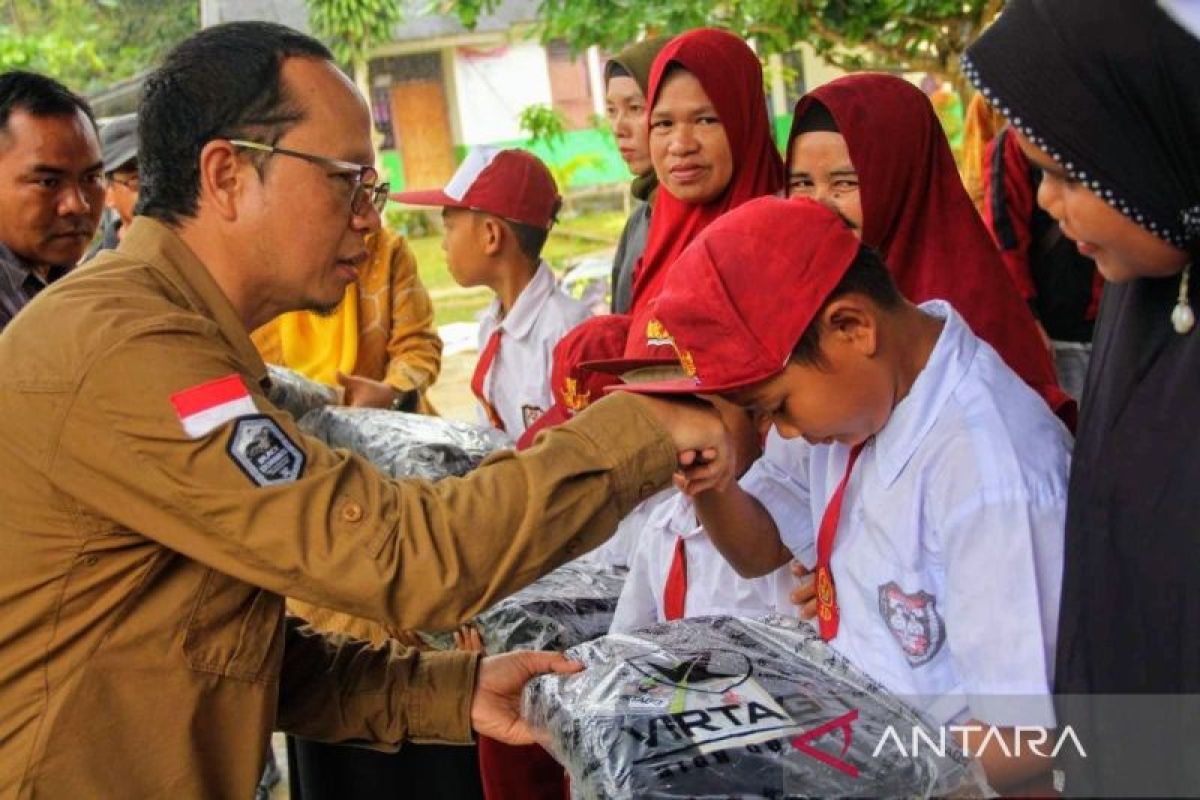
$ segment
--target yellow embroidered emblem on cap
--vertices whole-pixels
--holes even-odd
[[[590,392],[578,392],[578,385],[576,379],[572,378],[566,378],[564,382],[565,386],[562,394],[564,406],[573,412],[577,412],[582,410],[588,406],[590,401]]]
[[[675,345],[675,350],[680,360],[681,365],[686,375],[691,378],[695,378],[697,375],[693,357],[690,351],[682,351]],[[672,341],[673,347],[674,342]]]
[[[647,343],[652,346],[661,346],[670,345],[674,351],[686,376],[690,378],[695,378],[697,374],[692,354],[688,351],[680,349],[676,342],[663,323],[655,319],[650,319],[646,327]]]
[[[663,324],[655,319],[650,319],[647,324],[646,330],[647,344],[651,346],[659,346],[674,345],[673,338],[672,338]]]

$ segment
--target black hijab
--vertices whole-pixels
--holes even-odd
[[[1087,757],[1064,748],[1058,759],[1068,796],[1185,796],[1200,786],[1200,760],[1195,758],[1196,727],[1200,712],[1200,512],[1200,335],[1177,336],[1167,313],[1185,285],[1176,277],[1145,277],[1106,285],[1100,309],[1073,456],[1065,526],[1064,567],[1055,662],[1056,717],[1086,743]],[[1148,0],[1010,0],[1001,17],[964,57],[964,72],[1012,123],[1094,193],[1147,230],[1197,256],[1200,241],[1200,44]]]
[[[1144,228],[1196,256],[1200,232],[1200,43],[1163,12],[1154,0],[1010,0],[996,23],[967,51],[962,63],[964,73],[1011,123],[1096,194]]]

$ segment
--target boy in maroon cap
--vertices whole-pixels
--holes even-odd
[[[522,450],[532,445],[537,434],[543,430],[565,422],[603,395],[606,388],[620,382],[617,376],[589,369],[588,362],[617,357],[622,353],[629,330],[630,316],[618,314],[608,314],[589,318],[564,335],[553,348],[550,380],[553,402],[550,408],[532,426],[528,427],[517,443],[517,449]]]
[[[540,254],[561,203],[554,179],[544,164],[526,151],[477,148],[471,151],[444,189],[405,192],[393,195],[393,199],[410,205],[442,206],[445,226],[443,244],[450,273],[462,287],[486,286],[497,295],[481,318],[479,337],[480,357],[470,385],[479,402],[481,420],[518,439],[554,402],[548,381],[553,346],[568,331],[590,315],[586,307],[562,291]]]
[[[943,725],[980,727],[965,742],[996,788],[1004,791],[1046,774],[1052,763],[1020,739],[1018,726],[1055,726],[1050,692],[1059,596],[1070,437],[1042,400],[941,300],[912,306],[896,291],[885,265],[834,212],[815,202],[760,198],[729,213],[713,224],[681,255],[651,313],[680,356],[681,377],[623,387],[644,393],[717,395],[775,418],[765,457],[733,486],[700,476],[676,481],[694,499],[699,519],[724,556],[744,576],[762,575],[795,558],[807,567],[794,598],[830,643],[871,676]]]

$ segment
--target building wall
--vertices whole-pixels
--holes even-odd
[[[548,105],[553,101],[545,50],[536,43],[512,43],[493,47],[460,46],[454,49],[454,89],[460,144],[470,146],[520,138],[519,113],[528,106],[537,104]]]

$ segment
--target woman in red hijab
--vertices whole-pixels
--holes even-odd
[[[772,138],[763,86],[761,64],[745,42],[731,33],[713,29],[697,29],[675,38],[659,53],[651,70],[648,95],[651,157],[660,187],[645,249],[635,272],[630,313],[637,315],[659,292],[669,266],[702,229],[722,214],[755,197],[778,193],[784,186],[784,168]]]
[[[916,304],[934,298],[946,300],[962,315],[974,332],[994,347],[1010,367],[1041,395],[1067,425],[1074,429],[1076,405],[1058,385],[1048,348],[1031,313],[1008,276],[1000,256],[961,181],[948,144],[930,101],[918,88],[895,76],[865,73],[846,76],[811,91],[797,103],[788,148],[788,191],[791,196],[814,197],[838,209],[857,229],[863,241],[881,252],[900,291]]]

